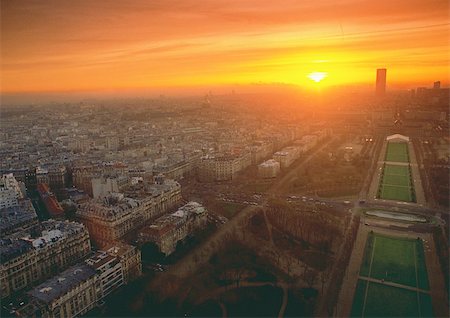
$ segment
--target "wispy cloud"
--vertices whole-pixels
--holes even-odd
[[[305,77],[296,77],[295,72],[306,71],[315,66],[313,60],[327,60],[321,67],[329,67],[329,82],[367,81],[372,75],[371,68],[381,65],[399,69],[391,78],[399,82],[408,82],[406,67],[421,67],[424,80],[446,76],[449,61],[445,49],[449,37],[448,0],[411,0],[387,1],[340,0],[288,1],[283,2],[248,0],[230,1],[223,0],[143,1],[3,1],[1,11],[1,45],[2,91],[51,90],[74,88],[96,88],[165,85],[179,85],[192,80],[197,84],[210,83],[257,81],[262,78],[276,82],[285,80],[301,84]],[[358,67],[354,76],[333,77],[331,73]]]

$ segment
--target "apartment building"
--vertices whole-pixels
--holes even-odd
[[[101,286],[101,298],[105,297],[118,288],[124,284],[124,278],[122,264],[119,258],[112,255],[104,251],[99,251],[85,261],[85,263],[94,269],[98,275]]]
[[[0,269],[1,287],[1,297],[4,298],[15,292],[28,288],[37,283],[74,264],[89,254],[91,249],[88,231],[83,225],[75,222],[48,220],[40,224],[39,231],[27,231],[15,234],[1,239],[0,249],[1,263]]]
[[[94,268],[85,264],[77,264],[55,276],[34,288],[29,292],[30,302],[15,313],[20,317],[32,317],[55,318],[77,317],[82,315],[93,309],[102,296],[101,279]]]
[[[11,172],[8,174],[4,174],[0,179],[0,209],[16,206],[18,205],[18,201],[24,197],[19,183]]]
[[[173,253],[176,249],[177,243],[185,238],[196,230],[204,226],[207,222],[207,213],[205,208],[200,204],[192,201],[181,207],[174,213],[162,216],[156,220],[151,225],[146,227],[139,232],[138,237],[141,242],[154,242],[159,247],[160,251],[166,255]]]
[[[91,238],[96,245],[100,247],[104,247],[111,244],[116,241],[120,240],[125,234],[141,226],[149,220],[158,217],[177,205],[181,202],[181,187],[178,182],[171,180],[167,180],[162,176],[157,176],[154,183],[141,182],[130,186],[124,189],[124,193],[113,193],[102,199],[91,200],[81,205],[77,212],[77,216],[81,222],[88,227]]]
[[[199,163],[198,168],[198,172],[199,180],[204,182],[221,181],[226,181],[231,180],[235,178],[238,172],[246,168],[251,164],[252,160],[251,153],[245,153],[241,155],[203,156]]]
[[[275,178],[278,174],[280,171],[280,163],[274,159],[270,159],[258,165],[258,176],[261,178]]]
[[[30,200],[28,199],[21,199],[16,206],[12,206],[0,209],[0,232],[3,237],[18,232],[30,229],[36,227],[38,224],[38,220],[36,212]]]

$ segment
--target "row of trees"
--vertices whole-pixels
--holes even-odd
[[[332,316],[337,304],[338,299],[343,280],[345,276],[349,261],[353,250],[353,246],[356,239],[360,223],[360,216],[354,216],[346,234],[344,242],[341,249],[341,253],[339,254],[335,264],[334,268],[327,292],[327,294],[324,298],[326,302],[326,306],[329,316]]]
[[[284,202],[279,200],[271,200],[267,213],[267,217],[273,226],[299,240],[305,241],[311,245],[324,248],[325,252],[329,252],[337,238],[341,237],[342,233],[340,224],[335,222],[326,215],[319,213],[309,214],[306,218],[303,213],[299,213],[294,211],[291,206]]]

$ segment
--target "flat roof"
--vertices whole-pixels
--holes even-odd
[[[29,294],[33,297],[48,304],[64,295],[77,286],[83,282],[88,280],[92,277],[96,275],[96,271],[92,268],[85,264],[81,264],[72,267],[52,278],[39,285],[30,291]]]

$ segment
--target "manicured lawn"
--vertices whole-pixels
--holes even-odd
[[[409,176],[395,175],[391,175],[385,174],[383,180],[383,184],[388,185],[394,185],[408,187],[410,186],[410,181]]]
[[[373,317],[428,317],[433,316],[431,298],[429,294],[400,287],[386,285],[390,282],[425,290],[429,290],[429,286],[422,240],[390,237],[378,234],[370,233],[367,240],[360,272],[360,277],[356,289],[351,313],[352,317],[364,316]],[[385,281],[383,282],[371,282],[364,280],[364,276]]]
[[[431,298],[429,294],[414,291],[373,282],[369,282],[359,279],[356,290],[350,317],[433,317]]]
[[[387,145],[386,157],[386,161],[403,162],[409,162],[408,146],[407,143],[395,143],[389,142]]]
[[[416,291],[406,290],[406,289],[389,286],[377,283],[370,282],[368,287],[366,300],[364,308],[364,316],[373,317],[420,317],[417,295]]]
[[[408,166],[404,165],[398,165],[390,164],[386,164],[384,170],[384,174],[391,175],[395,175],[408,176],[409,174],[409,170]]]
[[[378,279],[383,279],[397,283],[414,287],[416,287],[416,275],[415,254],[416,242],[413,240],[397,238],[392,238],[383,236],[375,235],[373,244],[374,254],[371,268],[370,277]]]
[[[360,276],[364,276],[397,283],[413,287],[417,286],[421,289],[428,290],[429,286],[422,240],[403,238],[396,238],[370,233],[367,240],[365,248],[363,261],[360,270]],[[416,269],[417,271],[417,281],[416,278]]]
[[[385,185],[384,183],[381,187],[381,193],[380,198],[388,200],[393,200],[400,201],[411,202],[413,201],[411,191],[412,190],[408,187],[389,185]]]
[[[379,197],[383,199],[410,202],[414,202],[413,193],[413,186],[411,183],[411,179],[409,166],[395,165],[385,165],[384,167],[382,179],[380,183],[380,190]]]

